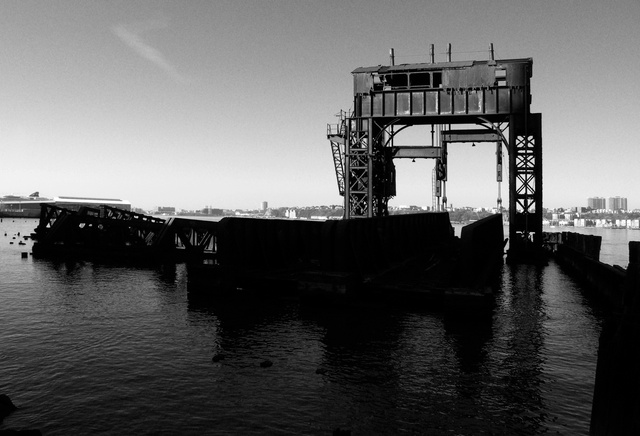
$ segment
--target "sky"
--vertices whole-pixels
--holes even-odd
[[[273,207],[341,204],[326,130],[341,109],[350,110],[353,98],[352,72],[356,67],[389,64],[389,48],[395,49],[396,63],[428,62],[429,45],[434,43],[437,62],[444,62],[447,43],[452,44],[452,60],[488,59],[490,42],[494,45],[496,59],[533,58],[531,111],[543,114],[543,207],[587,206],[587,197],[627,197],[629,209],[640,208],[640,86],[640,0],[565,0],[335,1],[235,0],[127,1],[1,0],[0,5],[0,195],[70,196],[123,199],[144,210],[166,205],[193,211],[202,207],[256,209],[266,200]],[[492,145],[450,145],[448,199],[452,206],[490,207],[496,204],[495,151]],[[389,205],[432,205],[432,160],[397,162],[397,195]],[[505,207],[508,203],[507,182],[500,186]]]

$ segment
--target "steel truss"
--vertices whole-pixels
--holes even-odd
[[[77,211],[66,209],[53,205],[42,203],[39,226],[35,229],[35,240],[34,251],[45,254],[78,253],[116,257],[135,254],[149,258],[185,258],[196,259],[215,258],[217,251],[217,233],[218,223],[214,222],[174,217],[166,220],[104,205],[97,207],[82,207]]]
[[[510,227],[509,231],[510,245],[510,253],[518,257],[522,253],[529,253],[541,244],[542,220],[542,149],[541,126],[541,114],[530,114],[524,117],[512,117],[510,124],[509,166],[510,170],[509,178],[510,200],[509,205]]]
[[[362,216],[373,216],[373,176],[372,172],[373,164],[372,157],[371,136],[368,130],[367,121],[356,119],[348,119],[346,134],[347,141],[346,145],[345,164],[346,173],[345,186],[346,203],[348,207],[345,211],[346,218]]]

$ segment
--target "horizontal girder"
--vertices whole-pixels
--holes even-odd
[[[442,142],[472,142],[474,143],[479,142],[497,142],[502,140],[502,135],[495,130],[485,129],[473,129],[471,130],[450,130],[442,132]]]
[[[391,148],[393,150],[392,154],[393,158],[408,158],[412,159],[421,158],[440,158],[442,154],[442,147],[422,146],[395,146]]]
[[[402,117],[413,118],[432,117],[436,118],[456,116],[475,115],[507,115],[523,113],[528,106],[528,99],[523,88],[496,87],[498,88],[448,90],[442,89],[407,91],[382,91],[355,95],[355,116],[364,118],[373,117]]]

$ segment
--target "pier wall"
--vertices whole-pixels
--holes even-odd
[[[504,248],[505,244],[502,215],[496,214],[470,224],[462,228],[461,235],[461,260],[459,264],[458,279],[458,285],[474,287],[487,284],[489,280],[503,264]]]
[[[361,273],[375,271],[406,259],[417,256],[435,248],[453,238],[453,230],[447,213],[424,213],[422,214],[400,215],[326,222],[322,265],[323,269],[341,271],[354,270]]]
[[[610,318],[604,325],[600,338],[590,430],[592,436],[640,435],[640,242],[632,240],[629,244],[629,263],[623,288],[624,294],[622,310],[620,316]]]
[[[376,270],[419,254],[453,238],[453,232],[447,212],[418,214],[320,222],[239,218],[231,217],[222,219],[218,226],[218,262],[226,267],[247,268],[309,268],[327,271],[346,271],[362,273]]]
[[[250,269],[300,267],[320,264],[321,248],[324,222],[297,220],[289,220],[227,217],[222,219],[218,224],[217,233],[218,242],[217,251],[218,262],[224,266]]]
[[[599,261],[599,256],[602,237],[593,235],[587,235],[569,232],[560,233],[544,233],[544,244],[551,249],[557,262],[566,269],[579,281],[612,310],[618,312],[622,310],[624,297],[624,285],[626,272],[623,268],[606,264]]]

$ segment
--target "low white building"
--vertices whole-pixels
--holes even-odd
[[[103,205],[131,211],[131,204],[129,201],[117,199],[101,198],[75,197],[59,196],[61,197],[54,197],[53,201],[56,206],[72,210],[77,210],[84,206],[97,207]]]

